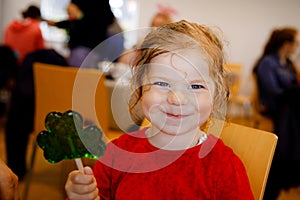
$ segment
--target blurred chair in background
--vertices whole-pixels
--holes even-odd
[[[106,137],[102,139],[107,141],[120,136],[123,132],[110,129],[109,124],[109,108],[110,108],[107,95],[107,89],[105,83],[105,76],[100,70],[92,69],[82,69],[71,67],[63,67],[58,65],[54,65],[41,63],[34,63],[34,70],[35,92],[35,105],[34,124],[33,133],[35,138],[39,132],[45,129],[44,121],[47,114],[54,111],[63,113],[68,110],[73,110],[80,113],[82,116],[86,125],[91,124],[97,125],[103,132]],[[34,165],[37,145],[34,143],[30,161],[29,172],[26,181],[25,188],[23,194],[23,199],[26,199],[29,188],[30,178]]]
[[[233,115],[250,118],[252,115],[252,97],[250,96],[242,95],[241,96],[240,91],[242,80],[242,75],[243,69],[241,64],[229,63],[228,63],[224,65],[224,67],[227,72],[227,77],[226,77],[228,82],[230,94],[229,96],[228,115],[231,116],[235,116]]]

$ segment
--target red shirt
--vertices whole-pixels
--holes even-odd
[[[233,152],[229,147],[225,146],[221,140],[209,134],[207,141],[201,144],[184,151],[170,151],[158,149],[150,144],[146,138],[145,133],[145,129],[128,134],[125,134],[108,145],[105,155],[94,165],[94,173],[97,180],[100,195],[102,199],[139,199],[152,200],[197,199],[236,200],[234,199],[249,200],[254,199],[245,169],[241,161]]]
[[[44,40],[42,36],[42,33],[40,29],[40,23],[39,21],[34,19],[27,18],[21,21],[15,20],[10,24],[8,26],[5,32],[5,34],[4,43],[12,48],[16,53],[18,57],[18,62],[21,63],[26,55],[37,50],[45,48],[44,47]]]

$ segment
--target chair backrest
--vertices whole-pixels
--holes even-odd
[[[34,66],[35,104],[34,131],[36,134],[45,129],[44,125],[44,121],[47,114],[54,111],[60,112],[64,112],[71,109],[80,113],[86,121],[92,122],[100,127],[104,133],[108,131],[109,125],[108,108],[109,110],[107,92],[105,84],[105,77],[101,71],[93,69],[83,69],[39,63],[35,63]]]
[[[253,193],[254,193],[255,199],[259,200],[263,199],[263,197],[268,177],[276,146],[278,139],[276,135],[270,132],[265,131],[244,126],[232,123],[228,123],[230,124],[225,125],[223,129],[221,134],[221,138],[227,146],[231,147],[235,153],[239,156],[245,166],[250,182]]]
[[[256,200],[260,200],[263,199],[265,188],[267,181],[277,142],[278,139],[276,135],[270,132],[265,131],[244,126],[233,123],[222,122],[218,122],[215,126],[222,126],[223,126],[221,134],[215,133],[211,133],[219,136],[225,144],[233,149],[233,150],[242,161],[246,169],[247,173],[254,196]],[[149,121],[145,119],[142,123],[141,127],[145,127],[150,125]],[[216,127],[216,131],[218,128]]]

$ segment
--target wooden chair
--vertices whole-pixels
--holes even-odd
[[[110,140],[120,136],[123,132],[110,129],[109,124],[109,111],[110,107],[109,105],[105,83],[105,77],[101,71],[93,69],[83,69],[45,64],[41,63],[35,63],[33,67],[34,74],[35,96],[34,135],[35,138],[40,131],[45,130],[44,121],[47,114],[54,111],[60,112],[64,112],[71,109],[80,113],[87,123],[93,123],[100,127],[105,135],[105,140]],[[28,177],[25,186],[23,194],[24,199],[26,199],[30,180],[31,173],[33,168],[36,151],[36,146],[35,144],[32,151]]]
[[[238,156],[242,161],[246,169],[247,173],[254,196],[256,200],[262,200],[264,193],[272,161],[278,138],[275,134],[261,130],[256,129],[233,123],[218,121],[214,125],[211,129],[213,134],[222,139],[225,144],[233,149],[233,150]],[[149,121],[144,120],[140,128],[146,127],[150,125]],[[213,130],[222,130],[220,134],[216,131]]]

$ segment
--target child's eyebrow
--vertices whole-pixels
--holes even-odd
[[[190,83],[207,83],[207,80],[203,79],[193,79],[195,80],[191,80]]]
[[[152,81],[153,79],[157,80],[168,81],[169,82],[173,80],[168,77],[164,77],[158,74],[157,75],[153,74],[155,75],[151,75],[147,77],[147,78],[148,81]]]
[[[168,82],[176,82],[179,80],[172,80],[172,77],[165,77],[160,75],[162,74],[156,74],[158,75],[153,74],[155,75],[148,76],[147,80],[150,81],[153,79],[157,79]],[[183,78],[182,81],[183,79],[186,83],[191,84],[200,83],[204,84],[203,83],[207,84],[207,80],[202,78],[196,78],[191,80]]]
[[[162,76],[162,74],[156,73],[152,74],[147,76],[150,78],[158,78],[165,79],[170,77],[168,77]]]

